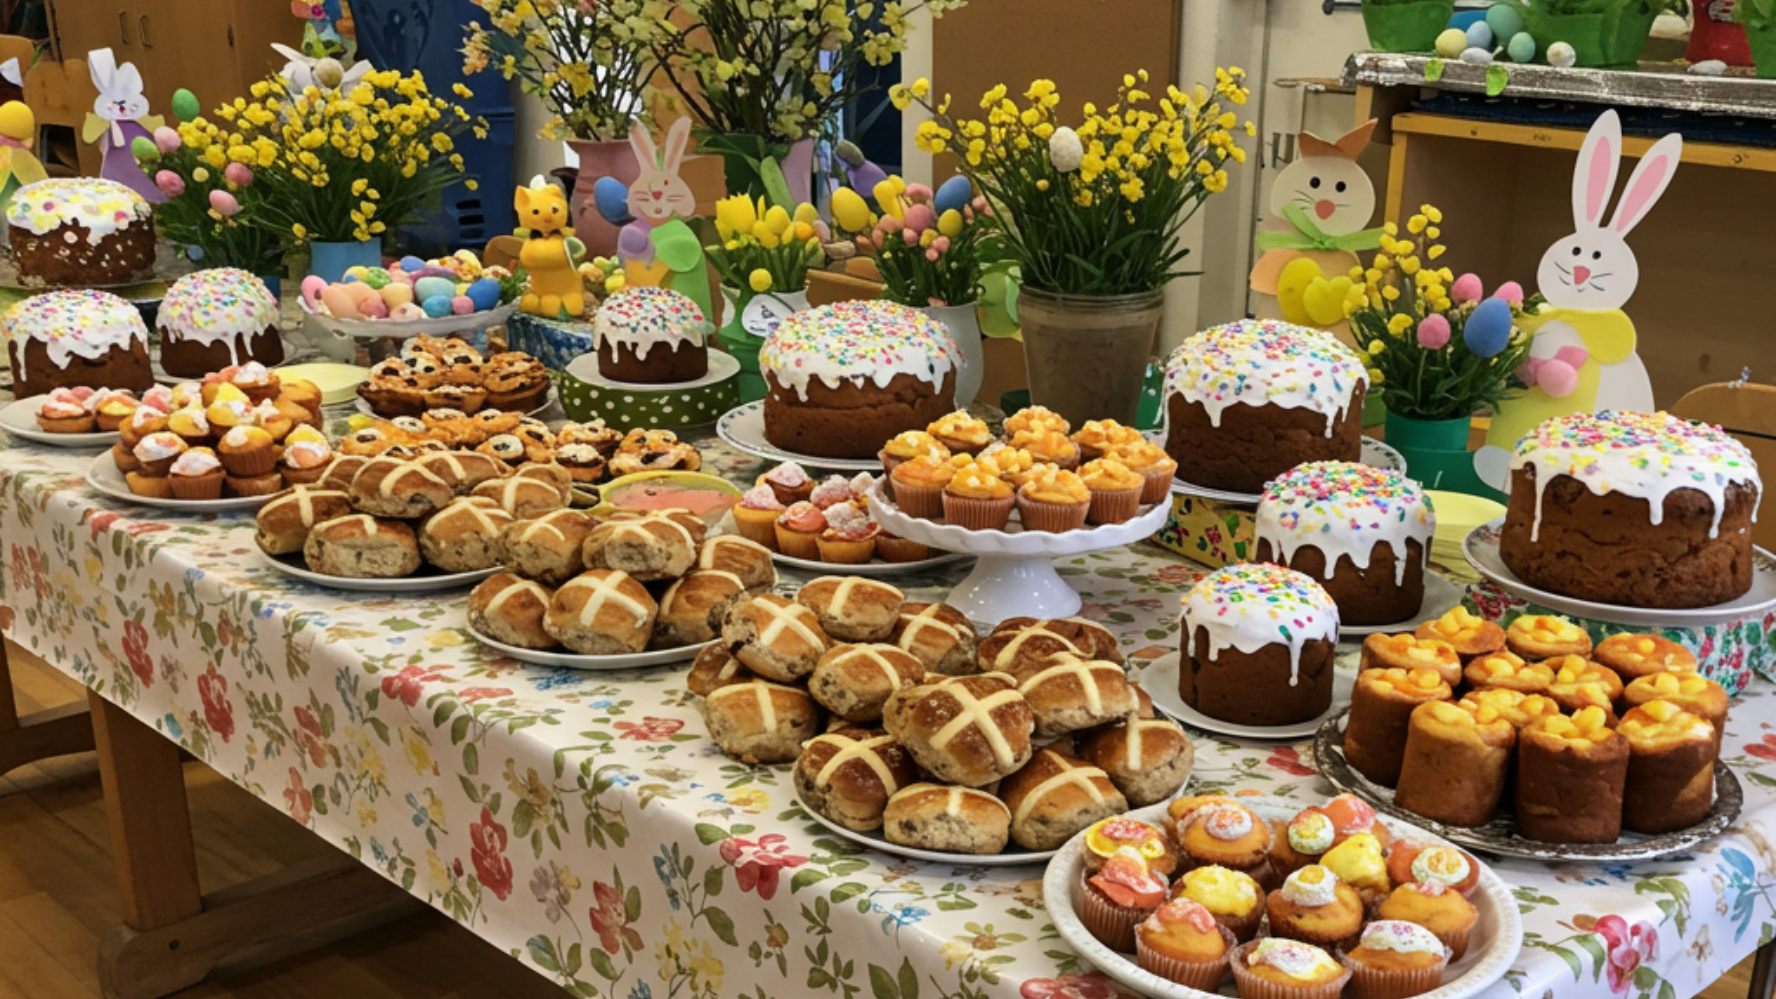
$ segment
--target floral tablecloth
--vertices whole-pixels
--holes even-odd
[[[0,448],[0,625],[7,635],[140,718],[231,779],[579,996],[634,998],[809,995],[880,999],[1017,996],[1027,999],[1106,999],[1119,993],[1060,942],[1041,899],[1039,868],[978,868],[922,864],[864,851],[822,830],[794,807],[787,771],[736,765],[707,741],[680,667],[604,674],[533,668],[485,653],[464,631],[465,592],[396,600],[298,585],[264,566],[254,551],[251,516],[184,517],[108,501],[82,484],[90,455],[14,442]],[[1776,821],[1776,699],[1761,679],[1734,705],[1726,750],[1747,791],[1742,822],[1702,853],[1652,863],[1593,866],[1497,861],[1522,908],[1527,944],[1510,972],[1487,996],[1691,996],[1776,932],[1770,894],[1776,862],[1769,823]],[[1198,570],[1169,552],[1148,545],[1068,560],[1061,568],[1085,597],[1085,613],[1117,630],[1129,650],[1175,644],[1177,595]],[[1330,792],[1304,762],[1304,747],[1200,738],[1197,778],[1208,785],[1313,801]],[[713,443],[706,452],[716,472],[749,479],[758,467]],[[913,581],[916,595],[936,599],[960,571]]]

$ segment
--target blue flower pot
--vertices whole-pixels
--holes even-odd
[[[341,281],[348,270],[355,266],[380,267],[383,263],[380,240],[338,242],[316,241],[309,243],[311,255],[309,273],[318,276],[331,283]]]

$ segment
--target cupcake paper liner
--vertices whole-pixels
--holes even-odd
[[[270,495],[282,490],[284,486],[283,477],[274,472],[263,475],[244,477],[228,476],[226,481],[229,489],[235,496],[246,497]]]
[[[132,449],[122,444],[112,446],[111,453],[112,457],[120,472],[126,473],[140,470],[142,464],[135,456]]]
[[[820,557],[817,533],[794,531],[780,524],[774,524],[777,549],[786,556],[810,561],[819,561]]]
[[[1164,469],[1157,469],[1144,471],[1144,481],[1139,500],[1140,504],[1153,504],[1163,501],[1169,496],[1174,477],[1172,472]]]
[[[1230,931],[1237,943],[1244,943],[1254,939],[1265,915],[1263,904],[1254,904],[1250,911],[1241,917],[1224,913],[1215,915],[1217,922]]]
[[[1026,531],[1040,531],[1057,533],[1084,528],[1090,505],[1089,500],[1071,504],[1028,499],[1020,495],[1017,499],[1017,506],[1023,526]]]
[[[312,484],[321,480],[326,475],[327,463],[306,469],[285,465],[282,470],[284,480],[289,484]]]
[[[1151,950],[1138,932],[1135,934],[1137,962],[1141,968],[1166,980],[1205,992],[1214,993],[1228,968],[1229,956],[1239,943],[1225,926],[1219,926],[1227,949],[1215,960],[1193,962],[1163,955]]]
[[[773,551],[778,550],[775,522],[779,512],[764,510],[756,510],[737,506],[732,509],[737,532],[746,539],[762,545]]]
[[[1451,951],[1450,961],[1459,960],[1465,955],[1474,924],[1470,925],[1457,931],[1451,932],[1439,932],[1433,931],[1440,941],[1444,943]]]
[[[1003,530],[1006,526],[1015,501],[1014,497],[1009,495],[1002,498],[962,497],[945,491],[942,495],[942,507],[945,523],[968,530]]]
[[[166,476],[153,476],[134,472],[126,473],[126,481],[131,492],[137,495],[149,498],[167,499],[172,496],[171,484]]]
[[[817,539],[818,553],[822,562],[838,564],[864,564],[870,561],[877,545],[875,537],[859,541],[831,540],[822,537]]]
[[[891,480],[894,501],[907,516],[925,519],[934,519],[942,514],[944,490],[939,486],[917,485]]]
[[[1346,999],[1406,999],[1426,993],[1438,988],[1449,959],[1447,955],[1430,966],[1417,969],[1380,969],[1350,958],[1347,952],[1341,950],[1336,957],[1351,973]]]
[[[1257,945],[1256,941],[1243,944],[1229,956],[1229,962],[1241,999],[1336,999],[1351,976],[1349,968],[1337,977],[1318,985],[1299,984],[1287,985],[1271,981],[1252,972],[1246,964],[1246,956]]]
[[[196,476],[169,475],[168,480],[172,494],[175,498],[183,500],[212,500],[220,498],[221,492],[225,477],[221,470],[215,471]]]
[[[1083,870],[1081,876],[1081,902],[1079,914],[1082,923],[1095,939],[1115,951],[1126,954],[1135,952],[1135,928],[1159,908],[1144,909],[1132,908],[1116,905],[1084,879]]]
[[[275,471],[277,454],[275,446],[269,443],[237,451],[223,451],[218,453],[218,457],[228,475],[236,477],[250,477],[267,475]]]
[[[1123,490],[1091,490],[1091,499],[1087,518],[1090,523],[1100,524],[1123,523],[1135,517],[1140,506],[1142,491],[1139,487]]]
[[[878,536],[876,540],[876,556],[886,562],[897,563],[920,561],[931,557],[930,549],[924,543],[896,537],[892,538]]]

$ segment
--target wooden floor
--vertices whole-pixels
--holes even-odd
[[[94,956],[99,938],[117,923],[117,896],[106,841],[106,821],[97,766],[91,753],[24,767],[0,781],[0,999],[98,999]],[[232,973],[180,994],[180,999],[396,999],[559,999],[565,993],[440,914],[430,911],[278,963]],[[186,773],[204,889],[210,891],[275,871],[283,865],[319,855],[334,848],[202,765],[190,764]],[[84,698],[85,689],[11,645],[11,660],[21,714]],[[1702,994],[1705,999],[1745,999],[1750,959]]]

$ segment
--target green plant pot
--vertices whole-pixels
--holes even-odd
[[[1364,2],[1361,9],[1371,48],[1385,52],[1427,52],[1433,50],[1437,35],[1445,29],[1454,11],[1454,0],[1406,0],[1406,2]]]
[[[1407,462],[1407,474],[1427,488],[1481,495],[1489,494],[1473,469],[1473,453],[1467,449],[1471,421],[1467,418],[1439,420],[1418,420],[1388,412],[1385,424],[1385,442],[1401,454]]]
[[[1744,25],[1746,38],[1751,52],[1756,74],[1760,78],[1776,78],[1776,21]]]
[[[759,368],[759,353],[763,343],[762,339],[747,332],[736,315],[716,333],[716,341],[720,348],[735,358],[740,366],[740,373],[737,378],[738,399],[741,404],[759,401],[765,398],[768,388]]]
[[[1614,43],[1615,10],[1602,10],[1565,14],[1549,13],[1540,7],[1518,4],[1527,31],[1536,39],[1540,50],[1545,52],[1546,46],[1557,41],[1564,41],[1573,48],[1576,58],[1575,65],[1581,67],[1611,66]]]
[[[1646,48],[1652,27],[1658,13],[1658,7],[1649,0],[1625,0],[1614,9],[1606,20],[1605,53],[1606,65],[1621,66],[1635,66]]]

